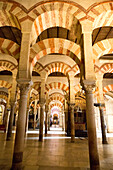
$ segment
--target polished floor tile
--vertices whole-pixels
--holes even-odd
[[[56,128],[52,128],[48,133],[48,135],[44,136],[44,140],[43,142],[39,142],[38,131],[29,131],[26,136],[25,139],[25,145],[23,159],[23,170],[88,170],[89,168],[89,159],[88,146],[88,142],[87,138],[77,138],[75,139],[75,143],[70,143],[70,138],[65,136],[65,133],[60,130],[62,129]],[[99,156],[100,160],[101,170],[113,170],[113,137],[108,135],[108,143],[110,144],[104,145],[101,144],[101,137],[99,133],[98,135],[98,146]],[[9,170],[11,166],[12,159],[15,133],[13,133],[12,140],[10,141],[5,141],[6,137],[4,133],[0,133],[0,170]]]

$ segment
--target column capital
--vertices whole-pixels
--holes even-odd
[[[48,112],[48,105],[45,106],[45,111]]]
[[[93,90],[96,86],[96,82],[91,80],[85,80],[83,81],[85,90],[87,93],[92,93]]]
[[[20,93],[24,95],[27,95],[25,94],[29,91],[31,84],[32,86],[32,81],[30,80],[19,80],[18,78],[17,83],[18,81],[18,85],[20,89]]]
[[[69,106],[73,109],[75,107],[75,103],[69,103]]]
[[[45,107],[45,102],[40,102],[40,107],[42,107],[40,108]]]

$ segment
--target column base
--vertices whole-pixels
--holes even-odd
[[[7,134],[7,136],[6,140],[9,141],[11,140],[12,134]]]
[[[75,141],[75,137],[73,136],[71,136],[71,143],[74,143]]]
[[[17,152],[19,153],[14,153],[13,157],[13,161],[12,165],[11,170],[22,170],[23,167],[22,166],[23,152]]]
[[[94,165],[90,167],[90,170],[100,170],[100,166],[98,165]]]
[[[43,135],[41,134],[39,134],[39,141],[42,142],[43,142]]]
[[[106,141],[102,141],[102,144],[107,144],[109,143],[105,140]]]
[[[47,136],[47,129],[45,129],[45,133]]]
[[[10,170],[23,170],[23,168],[22,163],[17,163],[19,164],[12,164],[12,166]]]

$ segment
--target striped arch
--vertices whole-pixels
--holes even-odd
[[[49,98],[48,102],[49,100],[49,104],[51,102],[53,102],[56,101],[54,102],[59,101],[63,104],[64,102],[64,96],[60,94],[52,94]]]
[[[2,80],[0,80],[0,87],[4,87],[8,89],[9,90],[11,90],[12,86],[9,82]]]
[[[55,90],[59,89],[67,92],[68,94],[69,92],[69,87],[65,84],[63,84],[59,82],[53,82],[49,84],[46,84],[46,89],[49,93],[50,90],[57,89]]]
[[[19,29],[21,28],[20,23],[24,21],[29,18],[29,19],[33,20],[31,18],[27,16],[28,10],[23,6],[17,2],[11,1],[13,2],[4,2],[4,0],[3,1],[1,0],[0,3],[0,12],[1,10],[0,15],[4,18],[2,19],[5,19],[0,22],[2,25],[3,27],[3,23],[6,25],[16,27]],[[2,22],[3,21],[5,22]]]
[[[8,96],[2,95],[0,93],[0,99],[4,99],[7,103],[8,101]]]
[[[8,26],[17,27],[15,28],[21,29],[20,23],[19,22],[16,16],[15,16],[11,13],[7,11],[3,10],[0,10],[0,27],[4,26]]]
[[[51,39],[46,39],[42,41],[39,42],[32,47],[30,53],[30,57],[32,61],[32,66],[34,66],[39,59],[44,56],[51,53],[58,53],[63,54],[69,56],[71,52],[72,53],[76,56],[74,56],[74,60],[78,60],[76,61],[80,66],[80,57],[81,59],[80,50],[80,46],[71,41],[59,38],[49,38]],[[73,59],[71,56],[70,57]]]
[[[1,61],[0,59],[0,71],[7,70],[7,71],[11,71],[12,73],[16,70],[14,69],[17,69],[17,66],[12,63],[8,61]]]
[[[72,27],[72,25],[74,25],[82,18],[86,15],[83,10],[76,6],[69,3],[63,2],[47,2],[49,3],[45,3],[41,5],[40,5],[31,11],[29,14],[30,17],[34,17],[34,21],[32,29],[32,39],[35,40],[39,35],[42,32],[48,28],[53,27],[63,27],[70,30]]]
[[[40,90],[40,83],[38,82],[34,82],[31,88],[35,89],[38,93]]]
[[[61,110],[62,108],[62,104],[58,102],[54,102],[56,103],[50,103],[50,110],[54,107],[56,106],[57,107]]]
[[[96,74],[98,72],[104,73],[102,74],[107,73],[113,73],[113,63],[105,63],[107,64],[103,64],[101,67],[95,66],[95,70]]]
[[[44,69],[42,65],[41,64],[37,62],[33,68],[33,72],[34,71],[40,74],[40,72]]]
[[[113,85],[107,85],[109,86],[105,86],[103,89],[104,94],[105,93],[109,91],[113,91]]]
[[[73,70],[75,73],[75,74],[81,71],[78,70],[80,70],[77,64],[72,68],[68,65],[64,63],[58,62],[53,62],[55,63],[51,63],[46,66],[45,67],[45,71],[47,72],[47,76],[48,75],[54,72],[60,72],[66,75],[68,74],[68,72]]]
[[[93,29],[98,28],[96,27],[108,26],[113,25],[112,20],[112,16],[113,18],[112,14],[113,6],[113,2],[111,1],[107,1],[109,2],[101,2],[97,4],[96,2],[94,6],[93,4],[90,8],[91,9],[88,9],[87,17],[90,21],[94,22]]]
[[[18,45],[14,42],[10,40],[6,39],[0,38],[0,53],[3,53],[8,54],[12,56],[16,59],[18,60],[20,55],[20,46]]]
[[[96,44],[93,45],[93,53],[94,59],[98,59],[102,56],[106,54],[110,54],[113,53],[113,38],[109,39],[106,39],[96,43]]]

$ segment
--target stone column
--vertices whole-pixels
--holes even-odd
[[[35,131],[36,125],[36,120],[37,108],[37,100],[35,100],[34,113],[34,119],[33,128]]]
[[[10,114],[8,127],[7,138],[7,140],[11,140],[12,132],[13,126],[14,114],[15,106],[15,102],[10,102]]]
[[[10,112],[10,106],[8,104],[6,107],[5,119],[4,122],[6,131],[4,132],[7,132],[8,128],[8,124]]]
[[[38,111],[38,115],[39,125],[40,123],[40,106],[39,104]]]
[[[74,115],[74,111],[75,101],[74,86],[74,73],[73,72],[69,72],[69,77],[70,89],[69,87],[70,93],[70,109],[71,113],[70,111],[71,126],[71,142],[74,142],[75,138],[75,128]]]
[[[45,83],[46,81],[45,74],[41,74],[41,86],[40,99],[40,124],[39,137],[39,141],[43,142],[41,141],[43,141],[43,124],[44,118],[45,104]]]
[[[45,103],[43,102],[44,103],[40,103],[40,123],[39,136],[39,141],[41,141],[42,143],[43,139],[43,129],[44,115],[45,107]]]
[[[29,117],[28,119],[29,115],[29,111],[30,99],[30,91],[29,89],[27,100],[27,106],[26,113],[26,117],[25,130],[25,135],[27,133],[28,129],[28,125]]]
[[[99,108],[100,112],[100,116],[101,124],[102,138],[102,143],[104,144],[108,144],[106,136],[105,125],[104,121],[104,117],[103,108],[101,107]]]
[[[50,131],[50,113],[48,111],[48,131]]]
[[[71,116],[70,114],[71,118],[70,116],[71,120],[71,142],[73,143],[75,140],[75,129],[74,116],[74,110],[75,104],[74,103],[70,103]]]
[[[16,77],[13,77],[12,89],[10,97],[10,113],[8,126],[7,139],[7,140],[11,140],[12,132],[13,125],[14,115],[16,100],[16,85],[17,87]]]
[[[47,134],[47,112],[46,110],[45,121],[45,134]]]
[[[68,107],[67,100],[65,100],[65,131],[67,134],[67,130],[68,120]]]
[[[27,106],[26,113],[26,117],[25,130],[25,136],[28,130],[28,124],[29,118],[28,120],[29,112],[29,106]]]
[[[103,144],[107,144],[107,140],[106,135],[105,127],[104,114],[102,105],[105,106],[104,102],[103,93],[103,85],[102,87],[103,74],[102,73],[100,74],[98,73],[97,75],[96,73],[97,85],[99,96],[97,97],[97,101],[99,104],[100,118],[101,125],[102,137],[102,142]]]
[[[62,112],[60,110],[59,115],[59,126],[62,127]]]
[[[22,81],[21,83],[18,79],[18,81],[20,89],[20,96],[19,109],[18,118],[17,125],[16,134],[14,148],[13,159],[12,166],[12,170],[15,170],[22,169],[22,161],[23,157],[24,145],[24,140],[25,130],[26,114],[27,103],[27,99],[30,83],[30,81],[24,81],[26,82]]]
[[[46,102],[45,115],[45,134],[47,134],[47,121],[48,109],[48,93],[46,93]]]
[[[65,128],[64,122],[65,124],[64,119],[64,105],[62,108],[62,131],[64,131],[64,126]]]
[[[95,118],[94,109],[93,94],[92,92],[94,87],[95,87],[95,81],[85,80],[84,80],[84,85],[86,93],[86,109],[87,121],[88,137],[89,151],[90,167],[91,170],[99,170],[100,168],[99,162],[99,158],[97,146],[97,140],[96,131]]]

